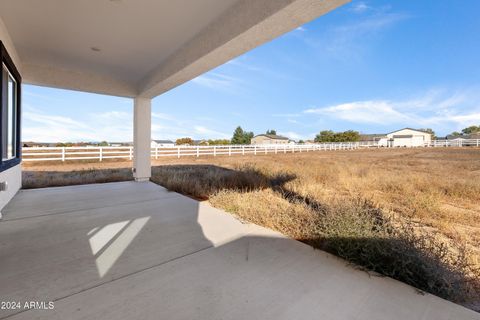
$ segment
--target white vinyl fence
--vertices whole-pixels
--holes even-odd
[[[194,156],[198,157],[203,156],[217,156],[278,154],[310,152],[317,151],[350,150],[362,148],[386,148],[375,142],[345,142],[343,143],[325,143],[300,145],[296,144],[274,145],[239,145],[205,146],[186,146],[164,147],[151,148],[151,158],[156,159],[164,157],[177,157]],[[132,160],[133,156],[133,147],[26,147],[22,149],[23,161],[57,161],[80,160],[96,160],[101,161],[105,159],[125,159]],[[480,140],[471,139],[454,141],[450,140],[435,140],[430,143],[424,145],[424,147],[467,147],[469,146],[480,147]]]

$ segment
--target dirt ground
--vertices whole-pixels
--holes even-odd
[[[462,303],[476,310],[480,309],[480,301],[469,293],[469,286],[459,290],[450,284],[463,282],[464,277],[472,277],[469,265],[480,266],[480,148],[423,148],[419,149],[370,149],[343,151],[319,151],[290,154],[204,157],[163,158],[152,161],[152,180],[170,189],[201,200],[209,200],[212,205],[233,213],[241,218],[279,231],[292,237],[339,255],[353,262],[457,302],[461,302],[460,294],[462,290],[469,300]],[[100,162],[65,162],[23,163],[23,186],[27,188],[132,180],[131,161],[109,161]],[[393,217],[394,226],[406,222],[416,230],[413,234],[406,229],[400,237],[414,247],[398,246],[399,241],[388,231],[390,222],[383,222],[381,233],[377,223],[377,209],[385,216]],[[418,270],[400,269],[396,267],[411,258],[420,259],[410,262],[412,266],[425,265],[425,275],[415,279],[408,278],[413,274],[418,274]],[[395,258],[394,250],[400,250],[402,256]],[[363,241],[352,241],[352,234]],[[442,242],[449,248],[446,256]],[[391,238],[387,244],[384,238]]]
[[[480,148],[430,148],[426,149],[370,149],[346,151],[320,151],[304,153],[236,156],[165,158],[151,160],[153,166],[189,164],[198,165],[213,165],[232,168],[247,164],[259,167],[292,172],[298,176],[297,188],[303,189],[301,193],[315,193],[319,187],[325,192],[344,193],[359,193],[393,212],[399,213],[426,225],[441,229],[450,237],[458,237],[476,246],[480,246]],[[111,160],[100,162],[44,162],[40,163],[26,162],[22,164],[24,175],[31,175],[33,181],[29,187],[35,187],[35,180],[39,181],[39,173],[44,172],[43,176],[74,171],[91,172],[116,169],[117,174],[114,181],[132,179],[131,173],[132,162]],[[103,179],[108,180],[108,171]],[[61,174],[68,179],[69,175]]]

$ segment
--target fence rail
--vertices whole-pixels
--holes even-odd
[[[371,141],[365,142],[325,143],[300,145],[295,144],[257,145],[192,146],[158,147],[151,148],[151,158],[156,159],[164,157],[178,157],[193,156],[198,157],[202,156],[239,155],[253,155],[291,153],[295,153],[319,151],[350,150],[364,148],[393,148],[393,145],[380,145],[376,142]],[[23,161],[58,161],[81,160],[96,160],[101,161],[105,159],[133,159],[133,147],[26,147],[22,149]],[[435,140],[425,144],[421,147],[480,147],[480,139],[471,139],[469,140]]]

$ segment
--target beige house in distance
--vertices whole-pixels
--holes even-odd
[[[289,138],[277,135],[265,134],[260,134],[258,135],[257,135],[251,139],[251,144],[288,144],[290,140]]]

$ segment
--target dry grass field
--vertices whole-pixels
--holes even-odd
[[[277,230],[289,236],[340,256],[359,266],[403,281],[423,290],[479,310],[480,246],[480,149],[468,148],[436,149],[364,150],[233,157],[164,159],[154,162],[152,180],[172,190],[200,199],[209,201],[212,205],[233,213],[242,219]],[[130,164],[123,162],[106,162],[102,163],[24,164],[24,181],[25,187],[126,180],[131,179]]]

